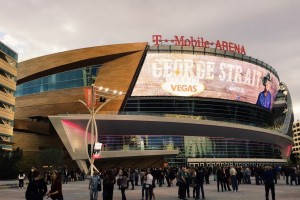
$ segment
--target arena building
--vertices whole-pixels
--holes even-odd
[[[13,135],[14,116],[15,104],[15,100],[14,93],[16,89],[16,85],[17,67],[18,54],[7,46],[0,41],[0,149],[11,151],[13,147],[12,137]]]
[[[78,100],[85,100],[84,89],[94,84],[99,94],[97,105],[104,105],[94,118],[99,132],[98,139],[103,145],[100,162],[115,158],[135,158],[135,164],[143,163],[148,156],[161,156],[171,165],[187,164],[192,165],[244,164],[285,163],[290,153],[293,142],[292,135],[293,112],[290,94],[286,85],[281,81],[275,69],[260,60],[226,49],[201,46],[199,41],[199,46],[165,45],[156,45],[150,46],[146,43],[120,44],[79,49],[43,56],[19,63],[16,98],[15,125],[15,145],[23,148],[25,154],[30,154],[57,145],[63,145],[82,170],[87,170],[86,160],[88,159],[87,147],[84,142],[86,128],[90,115],[88,109]],[[110,99],[107,95],[117,91],[125,92]]]

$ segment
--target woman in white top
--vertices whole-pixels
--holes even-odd
[[[145,186],[146,194],[146,200],[148,200],[149,197],[149,200],[152,200],[153,194],[153,185],[154,179],[151,173],[149,172],[151,171],[147,171],[146,176],[146,182]]]
[[[21,170],[18,176],[19,184],[19,189],[23,189],[24,185],[24,181],[25,175],[22,170]]]

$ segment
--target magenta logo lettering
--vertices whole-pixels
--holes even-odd
[[[236,43],[219,40],[215,41],[217,42],[212,42],[207,40],[202,37],[190,37],[180,36],[174,35],[174,37],[170,39],[163,38],[163,36],[161,35],[152,35],[152,40],[155,46],[164,45],[185,46],[189,46],[207,48],[214,48],[227,51],[235,52],[237,53],[246,55],[246,52],[244,46]]]

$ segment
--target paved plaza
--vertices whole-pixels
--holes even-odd
[[[205,199],[210,200],[222,200],[226,199],[231,200],[261,200],[265,199],[264,192],[264,185],[251,185],[243,184],[239,185],[239,192],[217,192],[216,181],[211,181],[208,185],[204,184],[205,192]],[[89,200],[88,180],[84,181],[71,182],[67,184],[63,184],[63,188],[64,200]],[[276,200],[300,200],[300,186],[294,186],[286,185],[284,180],[280,179],[275,187],[276,193]],[[177,195],[177,186],[170,187],[166,187],[166,183],[163,187],[156,187],[154,191],[155,193],[155,200],[178,200]],[[25,189],[12,188],[8,188],[2,187],[0,190],[0,200],[19,200],[24,199],[25,193]],[[128,200],[137,200],[141,199],[141,186],[136,186],[134,190],[126,189],[126,195]],[[121,193],[115,185],[114,195],[114,199],[121,200]],[[13,181],[0,181],[0,185],[4,186],[3,185],[7,183],[14,183]],[[102,200],[102,192],[100,192],[98,199]],[[15,184],[18,181],[16,179]],[[193,198],[187,198],[192,200]],[[192,195],[192,188],[191,193]]]

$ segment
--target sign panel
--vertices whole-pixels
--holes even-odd
[[[164,38],[162,35],[153,35],[152,38],[153,43],[158,46],[163,44],[165,45],[167,44],[177,46],[190,46],[208,48],[214,48],[227,51],[235,52],[237,53],[246,55],[246,52],[244,46],[231,42],[217,40],[216,42],[209,41],[205,39],[202,37],[192,37],[179,36],[175,35],[173,38],[169,39]]]
[[[100,157],[102,147],[102,143],[98,143],[98,142],[94,144],[93,154],[92,158],[95,159],[99,159]]]
[[[91,108],[92,106],[92,100],[93,102],[92,97],[93,99],[92,88],[90,87],[85,87],[84,90],[85,101],[87,105],[88,108]]]
[[[176,96],[199,97],[216,98],[233,100],[246,102],[259,105],[271,109],[279,87],[279,80],[271,73],[267,70],[259,66],[250,63],[232,59],[213,56],[175,53],[148,53],[131,96]]]

